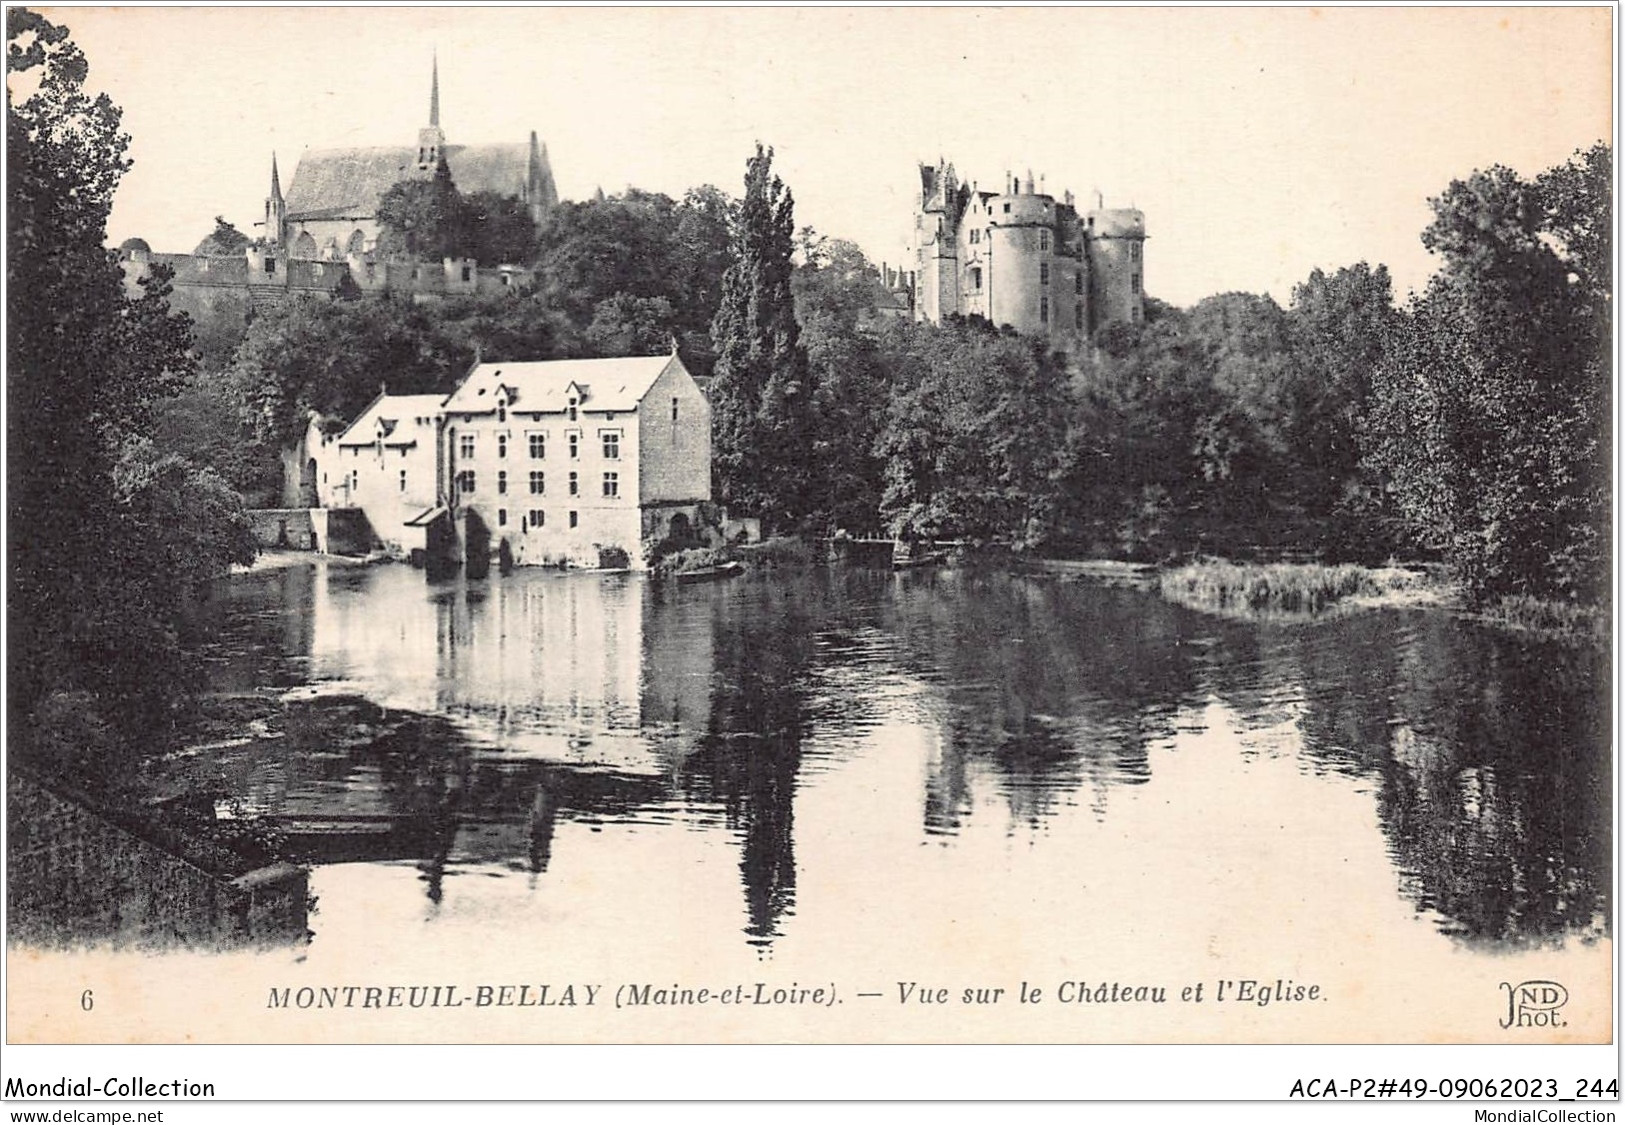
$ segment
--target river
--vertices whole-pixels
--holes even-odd
[[[543,571],[434,583],[406,567],[315,564],[234,577],[214,600],[206,650],[216,692],[276,694],[289,701],[285,733],[228,740],[174,760],[174,776],[218,793],[222,808],[282,825],[313,870],[312,940],[298,957],[335,978],[387,960],[524,964],[531,977],[756,971],[852,988],[891,988],[921,962],[949,974],[1096,981],[1107,973],[1174,982],[1245,970],[1271,979],[1366,980],[1378,965],[1410,990],[1468,967],[1486,1011],[1506,1011],[1487,981],[1551,970],[1546,959],[1611,948],[1611,779],[1607,655],[1509,636],[1439,609],[1370,610],[1308,624],[1234,621],[1171,605],[1148,589],[965,569],[757,574],[709,585],[665,586],[637,576]],[[1132,1038],[1166,1034],[1156,1021],[1132,1024]]]

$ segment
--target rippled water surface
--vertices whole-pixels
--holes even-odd
[[[1144,956],[1236,953],[1281,933],[1311,946],[1339,934],[1447,955],[1579,943],[1607,934],[1611,873],[1607,677],[1604,656],[1507,637],[1438,611],[1374,611],[1309,625],[1243,624],[1173,607],[1146,590],[963,570],[900,574],[852,569],[677,587],[633,577],[535,571],[435,584],[409,568],[314,565],[235,578],[217,600],[209,656],[220,693],[281,691],[290,699],[286,736],[228,739],[182,760],[190,778],[210,781],[244,813],[271,818],[315,867],[312,957],[394,941],[441,947],[585,948],[676,963],[699,949],[732,949],[765,960],[839,947],[901,958],[921,942],[1050,950],[1060,932],[1079,959],[1131,944]]]

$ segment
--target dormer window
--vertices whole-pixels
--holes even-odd
[[[499,404],[497,410],[497,419],[499,423],[505,423],[506,419],[506,408],[504,404]]]

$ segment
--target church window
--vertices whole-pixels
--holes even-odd
[[[1050,283],[1050,266],[1048,262],[1040,263],[1040,284],[1047,287]]]
[[[545,435],[540,433],[527,434],[529,455],[531,459],[545,459]]]
[[[475,435],[469,434],[460,435],[459,442],[459,456],[465,458],[471,458],[475,456]]]
[[[1049,323],[1049,301],[1048,297],[1042,297],[1040,305],[1040,318],[1042,323]]]
[[[507,492],[507,471],[499,471],[497,475],[497,493],[504,496]]]
[[[970,271],[971,288],[976,291],[982,290],[982,271],[980,267],[972,267]]]

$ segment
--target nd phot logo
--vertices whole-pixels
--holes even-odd
[[[1499,986],[1507,992],[1507,1016],[1499,1022],[1503,1030],[1512,1028],[1563,1027],[1567,1024],[1559,1012],[1569,999],[1569,993],[1563,985],[1554,981],[1537,980],[1524,982],[1514,985],[1503,981]]]

